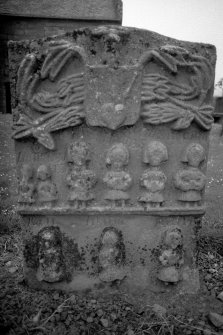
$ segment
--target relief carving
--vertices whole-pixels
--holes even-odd
[[[95,197],[92,189],[95,185],[97,181],[96,174],[95,176],[94,172],[87,168],[88,164],[90,160],[89,154],[89,150],[87,144],[83,142],[74,142],[69,145],[67,153],[67,161],[69,165],[70,169],[67,175],[67,184],[70,190],[69,199],[70,204],[76,209],[81,208],[81,209],[85,208],[90,205],[90,204]]]
[[[39,231],[38,236],[38,260],[37,279],[40,281],[45,281],[50,283],[62,281],[65,278],[66,272],[63,253],[62,250],[62,238],[60,230],[58,227],[46,227]]]
[[[205,158],[205,150],[201,145],[196,143],[191,143],[187,148],[184,156],[182,162],[186,163],[187,167],[178,171],[174,177],[174,181],[175,187],[181,191],[180,196],[179,194],[178,200],[185,206],[200,205],[202,198],[201,193],[205,186],[206,178],[204,174],[199,170],[199,166]]]
[[[58,197],[56,185],[52,182],[51,178],[51,174],[52,174],[50,169],[49,166],[43,165],[42,165],[38,167],[37,172],[37,177],[38,181],[37,188],[37,193],[38,201],[42,204],[47,206],[50,205],[54,205]]]
[[[18,192],[18,202],[25,205],[27,204],[31,204],[35,201],[34,198],[35,185],[33,180],[34,172],[33,168],[29,165],[28,164],[24,164],[21,169],[21,179],[19,183]]]
[[[108,201],[112,208],[119,206],[125,207],[130,197],[128,193],[126,192],[130,187],[132,183],[132,178],[129,173],[124,170],[125,166],[127,166],[129,162],[129,152],[126,146],[121,143],[114,144],[108,151],[106,158],[106,165],[111,167],[111,170],[107,172],[103,180],[104,182],[110,190],[105,193],[104,199]]]
[[[143,162],[150,165],[151,167],[145,170],[142,175],[140,179],[140,185],[147,190],[143,193],[142,193],[138,200],[140,202],[148,209],[152,207],[160,207],[164,203],[164,199],[162,191],[164,190],[167,179],[164,173],[160,169],[159,167],[163,161],[164,162],[168,160],[168,154],[166,146],[162,143],[158,141],[152,141],[145,146],[143,156]]]
[[[48,42],[47,49],[43,55],[27,54],[21,63],[18,71],[17,90],[17,96],[18,100],[17,111],[20,117],[14,125],[13,138],[18,139],[31,136],[37,139],[39,143],[51,150],[55,149],[55,144],[51,133],[64,128],[78,126],[84,122],[88,125],[104,127],[115,130],[121,127],[135,124],[140,117],[140,112],[144,123],[155,125],[172,122],[171,127],[176,130],[188,128],[193,120],[203,129],[209,130],[213,121],[212,113],[214,108],[206,103],[206,97],[210,92],[213,83],[214,73],[211,64],[205,57],[192,53],[181,47],[166,45],[143,53],[139,61],[122,63],[116,55],[116,49],[120,47],[120,41],[127,41],[129,34],[128,29],[107,27],[99,27],[92,31],[92,37],[97,39],[96,46],[97,51],[99,40],[102,40],[106,50],[101,50],[100,61],[95,63],[95,56],[93,60],[83,48],[67,40],[56,40]],[[147,73],[148,64],[155,63],[162,66],[164,73]],[[65,69],[73,63],[80,64],[67,76]],[[181,72],[185,77],[182,83]]]
[[[113,227],[106,227],[103,231],[100,238],[99,249],[99,277],[102,281],[107,282],[112,282],[116,280],[122,280],[125,276],[124,266],[125,256],[125,247],[121,231],[120,231]]]
[[[35,54],[29,54],[25,57],[18,70],[17,90],[17,94],[19,101],[18,110],[21,111],[19,120],[14,125],[14,131],[13,135],[14,139],[20,139],[28,136],[32,136],[36,138],[40,144],[51,150],[55,149],[55,144],[51,133],[60,129],[76,126],[82,123],[83,119],[83,104],[85,95],[84,82],[84,72],[79,72],[64,78],[57,80],[65,66],[69,62],[74,58],[78,59],[83,67],[85,57],[83,49],[68,42],[62,41],[51,41],[46,56],[41,68],[40,72],[37,71],[38,67],[38,61]],[[55,91],[41,90],[41,86],[47,79],[53,87]],[[40,117],[34,117],[36,112],[41,113]]]
[[[123,66],[110,64],[108,65],[92,66],[88,68],[87,92],[86,101],[86,123],[91,126],[96,126],[105,127],[114,130],[127,125],[134,125],[140,117],[140,98],[141,76],[139,67],[135,66]]]
[[[214,108],[206,103],[206,97],[212,86],[214,75],[211,64],[205,57],[191,53],[186,49],[176,46],[166,45],[157,50],[148,51],[141,60],[142,64],[146,65],[147,63],[152,61],[162,65],[166,71],[165,76],[158,73],[144,73],[142,85],[142,93],[141,97],[142,105],[142,111],[141,115],[144,123],[147,124],[158,125],[173,122],[171,128],[177,130],[185,129],[189,127],[192,121],[195,121],[198,126],[205,130],[210,130],[213,119],[212,114]],[[183,83],[178,80],[178,75],[181,71],[186,73],[185,78]],[[198,105],[193,104],[195,99],[198,101]]]
[[[162,249],[161,253],[159,257],[159,262],[161,263],[161,267],[158,273],[158,279],[166,284],[171,283],[177,283],[180,279],[180,267],[184,264],[183,253],[183,238],[182,234],[181,229],[177,228],[169,228],[165,233],[163,238],[162,245],[161,249]]]

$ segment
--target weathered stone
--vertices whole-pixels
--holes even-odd
[[[109,323],[107,319],[101,318],[100,321],[103,327],[107,328],[109,325]]]
[[[122,280],[125,276],[124,262],[125,260],[125,247],[123,241],[122,233],[113,227],[107,227],[103,230],[100,242],[99,251],[99,277],[102,281],[107,282],[112,282],[116,280]]]
[[[223,315],[217,314],[219,313],[211,312],[208,315],[209,319],[215,327],[219,328],[223,328]]]
[[[62,244],[61,240],[60,231],[57,227],[48,227],[41,230],[38,235],[39,240],[38,243],[38,257],[39,265],[37,271],[37,278],[39,281],[54,282],[60,281],[65,278],[65,268],[62,251]]]
[[[146,302],[153,298],[153,292],[162,292],[163,302],[174,300],[175,294],[196,292],[199,287],[196,265],[196,218],[204,213],[204,193],[208,148],[208,133],[212,123],[212,95],[214,79],[215,51],[214,46],[179,41],[161,36],[152,32],[131,28],[108,26],[103,27],[80,29],[65,35],[36,41],[35,49],[30,47],[31,43],[27,41],[20,43],[10,42],[9,47],[14,115],[14,137],[16,144],[17,161],[20,183],[27,185],[35,202],[17,204],[24,219],[25,257],[25,275],[30,285],[48,289],[93,290],[95,294],[117,292],[127,292],[135,297],[146,294]],[[34,169],[29,178],[25,178],[19,172],[26,163]],[[40,238],[48,229],[52,232],[50,241]]]
[[[223,291],[219,293],[217,297],[219,300],[223,301]]]
[[[174,266],[171,266],[162,268],[161,269],[158,274],[158,279],[161,281],[168,283],[176,283],[180,280],[179,271]]]

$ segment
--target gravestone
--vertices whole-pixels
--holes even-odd
[[[208,136],[213,120],[212,99],[216,56],[214,46],[210,45],[178,41],[149,31],[115,26],[102,26],[95,28],[82,28],[68,34],[34,41],[9,42],[9,53],[13,110],[14,116],[14,133],[18,175],[18,212],[23,216],[24,242],[24,274],[31,286],[46,289],[60,289],[81,291],[92,290],[95,294],[120,291],[139,296],[143,293],[149,299],[156,299],[162,291],[163,300],[174,299],[179,293],[195,293],[199,288],[199,278],[196,263],[196,235],[199,219],[205,213],[204,194],[208,147]]]

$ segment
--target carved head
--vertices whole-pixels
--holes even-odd
[[[164,237],[164,243],[166,247],[173,249],[175,249],[183,244],[183,238],[182,234],[181,229],[176,227],[177,228],[171,228],[165,232]]]
[[[191,143],[187,148],[182,160],[182,162],[188,163],[188,165],[194,167],[198,167],[200,164],[205,158],[205,151],[202,145],[201,145],[197,143]]]
[[[39,263],[36,276],[39,281],[53,282],[57,282],[63,280],[66,274],[66,268],[63,256],[62,249],[62,241],[61,232],[59,227],[51,226],[50,227],[46,227],[40,230],[38,234],[38,257]]]
[[[163,162],[168,160],[168,154],[166,146],[162,143],[158,141],[152,141],[145,146],[143,156],[143,162],[152,166],[158,166]]]
[[[77,141],[78,142],[74,142],[69,145],[67,151],[67,161],[70,163],[72,163],[78,166],[82,166],[86,164],[86,162],[90,160],[89,157],[89,150],[87,145],[85,142],[81,142]]]
[[[122,263],[124,259],[125,253],[125,248],[121,231],[118,231],[116,228],[112,227],[106,227],[103,231],[100,239],[99,250],[99,263],[100,267],[105,269],[106,268],[112,265],[116,265]]]
[[[128,164],[129,160],[129,152],[127,148],[124,144],[120,143],[116,143],[118,144],[115,144],[108,150],[106,158],[106,164],[118,169]]]
[[[32,167],[28,164],[24,164],[21,169],[21,173],[22,177],[28,180],[32,178],[34,173],[32,172],[34,172]]]
[[[45,165],[40,165],[37,170],[37,177],[38,179],[43,181],[49,178],[50,176],[51,178],[51,172],[49,167]]]
[[[38,234],[39,244],[39,248],[42,250],[48,249],[54,247],[59,247],[60,250],[61,244],[61,235],[60,231],[58,227],[46,227],[42,229],[41,229]]]

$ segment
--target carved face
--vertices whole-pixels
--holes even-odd
[[[183,161],[188,163],[188,165],[194,167],[198,167],[200,164],[205,158],[205,153],[204,149],[200,144],[196,143],[194,144],[189,145],[186,151],[186,154],[183,160]]]
[[[107,154],[106,163],[116,169],[118,169],[128,164],[129,158],[129,153],[127,148],[121,143],[117,144],[116,144],[110,148]]]
[[[49,168],[45,165],[41,165],[41,167],[40,165],[37,171],[37,177],[38,179],[43,181],[49,178],[51,175]]]
[[[46,248],[47,249],[49,248],[52,243],[55,239],[55,234],[52,232],[48,231],[44,231],[41,235],[42,241],[42,246]]]
[[[181,230],[177,228],[176,228],[169,232],[168,231],[165,237],[165,241],[164,241],[166,246],[172,249],[176,249],[178,246],[182,245],[183,241],[182,234],[181,235]]]
[[[147,145],[144,151],[144,157],[143,159],[144,163],[147,163],[151,165],[152,166],[159,166],[161,163],[162,162],[167,160],[168,159],[168,155],[166,146],[162,143],[157,141],[153,141]]]
[[[123,262],[125,256],[124,253],[124,248],[125,250],[124,244],[122,238],[121,232],[116,229],[117,228],[111,227],[106,227],[103,231],[101,236],[99,250],[99,263],[100,267],[104,268],[104,269],[110,266],[114,266],[119,265]]]
[[[101,243],[104,245],[115,245],[119,240],[119,238],[115,232],[111,230],[109,230],[105,232],[102,238]]]
[[[86,164],[86,163],[89,159],[88,155],[89,153],[88,147],[87,147],[86,143],[82,142],[73,142],[68,148],[68,162],[73,163],[78,166],[82,166]]]
[[[58,228],[54,227],[51,227],[47,228],[43,228],[39,233],[40,248],[46,250],[52,247],[52,246],[59,247],[60,243],[59,233]]]

